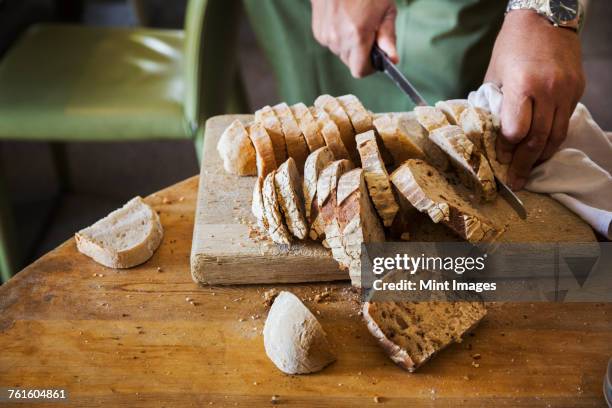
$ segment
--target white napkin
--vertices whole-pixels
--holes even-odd
[[[608,239],[612,239],[612,134],[607,134],[596,124],[585,106],[579,103],[571,118],[567,138],[556,153],[548,160],[535,167],[529,177],[525,189],[529,191],[548,194],[581,217],[597,231]],[[502,94],[498,87],[491,83],[485,83],[476,91],[470,93],[468,100],[472,105],[489,110],[495,114],[500,115],[502,100]]]

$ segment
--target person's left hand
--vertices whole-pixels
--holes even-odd
[[[585,82],[581,60],[581,48],[578,34],[568,29],[555,27],[543,17],[532,11],[516,10],[509,13],[497,38],[485,80],[499,85],[503,93],[501,116],[502,137],[498,138],[497,148],[498,158],[502,163],[510,163],[509,184],[515,191],[523,188],[532,169],[535,164],[552,156],[566,138],[570,118],[584,90]]]

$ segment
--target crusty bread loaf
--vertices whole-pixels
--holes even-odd
[[[325,142],[319,130],[319,128],[315,118],[308,107],[302,103],[298,103],[291,106],[291,110],[301,130],[307,144],[310,152],[313,152],[318,149],[325,146]]]
[[[358,151],[360,155],[366,183],[369,193],[378,214],[386,227],[390,227],[399,209],[395,198],[388,174],[377,146],[374,130],[359,134],[356,138]]]
[[[493,241],[503,232],[503,228],[496,226],[482,214],[471,204],[461,197],[442,175],[432,166],[421,160],[408,160],[391,175],[392,182],[399,192],[420,212],[427,213],[434,223],[443,223],[465,240],[473,243]]]
[[[342,269],[348,270],[352,285],[361,288],[361,260],[362,244],[376,242],[385,242],[385,236],[383,227],[370,200],[369,194],[366,186],[363,169],[357,168],[342,175],[338,183],[334,216],[326,222],[325,233],[327,243],[332,251],[332,255]],[[327,220],[326,210],[329,203],[321,210],[323,218]]]
[[[256,166],[259,177],[263,178],[277,167],[274,150],[271,138],[263,125],[259,122],[255,122],[250,127],[249,132],[250,140],[252,141],[256,154]]]
[[[381,346],[394,363],[412,373],[441,350],[455,342],[461,342],[463,336],[474,328],[486,315],[485,306],[478,302],[390,302],[365,302],[362,309],[364,319],[370,332],[378,341]]]
[[[348,116],[336,98],[325,94],[320,96],[314,101],[314,106],[325,111],[336,124],[339,130],[341,139],[348,152],[350,157],[353,162],[358,163],[358,155],[356,151],[355,132]]]
[[[427,133],[417,120],[414,112],[401,112],[375,115],[374,125],[381,137],[386,148],[393,156],[395,166],[401,165],[405,161],[409,159],[420,159],[427,160],[439,169],[444,171],[448,168],[449,164],[445,154],[431,141],[427,138]]]
[[[224,169],[229,173],[241,176],[249,176],[257,174],[256,159],[256,153],[251,141],[247,130],[240,120],[235,120],[225,129],[220,138],[217,145],[218,152],[223,161]]]
[[[326,144],[330,149],[336,159],[344,159],[351,160],[349,153],[341,138],[339,129],[335,122],[331,118],[323,109],[312,107],[311,112],[315,118],[321,135],[322,135]]]
[[[298,239],[305,239],[308,233],[308,225],[305,218],[304,201],[302,193],[302,182],[295,161],[290,157],[275,171],[275,184],[277,197],[289,232]]]
[[[327,147],[321,147],[310,154],[305,162],[304,171],[303,193],[305,205],[306,217],[310,222],[314,221],[311,215],[312,204],[315,198],[318,178],[321,171],[333,161],[335,160],[332,151]]]
[[[418,106],[414,108],[414,112],[418,121],[421,125],[427,132],[431,132],[436,129],[450,124],[447,118],[444,113],[440,110],[434,107],[428,106],[424,107],[422,106]]]
[[[348,116],[350,120],[355,133],[363,133],[373,129],[373,121],[372,114],[368,111],[365,108],[359,99],[354,95],[348,94],[336,98]]]
[[[286,145],[281,123],[271,106],[266,105],[255,112],[255,121],[261,124],[267,131],[271,140],[277,165],[283,163],[287,157]]]
[[[316,318],[300,300],[290,292],[282,291],[276,298],[270,310],[263,329],[264,345],[266,353],[279,370],[287,374],[304,374],[319,371],[336,360],[332,351],[325,332]]]
[[[468,186],[476,189],[482,199],[486,201],[491,201],[495,199],[496,195],[496,185],[492,169],[484,156],[465,135],[460,127],[451,125],[438,128],[429,133],[429,138],[447,154],[464,184]]]
[[[274,112],[280,121],[285,140],[288,157],[293,158],[300,174],[303,172],[304,163],[309,153],[309,150],[301,130],[291,110],[287,104],[283,102],[278,104],[273,107]]]
[[[264,216],[268,225],[268,234],[273,241],[278,244],[290,245],[291,241],[291,236],[286,227],[281,211],[277,195],[274,181],[275,177],[275,171],[273,171],[265,177],[262,188],[262,196]]]
[[[163,235],[163,229],[158,214],[139,197],[135,197],[121,208],[114,211],[91,226],[81,230],[75,234],[77,249],[97,262],[110,268],[129,268],[144,263],[151,257],[162,241]]]

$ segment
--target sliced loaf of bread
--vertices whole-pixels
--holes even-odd
[[[305,239],[308,233],[308,224],[305,217],[304,200],[302,193],[302,181],[294,159],[290,157],[276,170],[274,179],[277,197],[289,232],[298,239]]]
[[[448,182],[443,175],[432,166],[421,160],[408,160],[391,175],[391,180],[399,192],[419,211],[428,214],[434,223],[443,223],[456,233],[460,237],[472,243],[487,242],[493,241],[503,232],[503,228],[496,226],[471,204],[460,196]]]
[[[360,155],[366,183],[369,193],[378,214],[383,222],[384,226],[389,227],[393,222],[399,209],[398,203],[396,201],[389,177],[378,148],[374,131],[370,131],[359,134],[356,138],[358,151]]]
[[[362,309],[364,319],[370,332],[375,338],[394,363],[412,373],[441,350],[453,343],[462,341],[462,336],[471,331],[486,315],[485,306],[478,302],[390,302],[365,302]]]
[[[491,201],[495,199],[496,195],[496,185],[493,172],[488,162],[485,157],[466,136],[460,127],[453,125],[438,128],[429,133],[429,138],[448,155],[451,162],[458,173],[463,183],[467,186],[476,189],[480,196],[485,201]]]
[[[81,230],[75,234],[77,249],[97,262],[110,268],[129,268],[144,263],[151,257],[162,241],[163,235],[163,229],[158,215],[155,210],[145,203],[141,197],[135,197],[121,208],[114,211],[91,226]]]

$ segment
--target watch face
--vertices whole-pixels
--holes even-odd
[[[550,8],[551,12],[555,19],[561,22],[566,22],[574,20],[577,16],[579,7],[578,0],[550,0]]]

